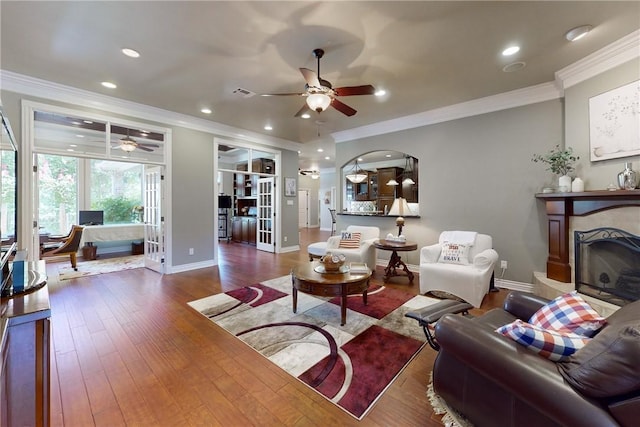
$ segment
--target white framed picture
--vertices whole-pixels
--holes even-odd
[[[294,197],[296,196],[296,178],[285,178],[285,196]]]
[[[590,98],[589,103],[590,158],[591,161],[595,161],[639,155],[640,151],[640,80],[628,84]]]

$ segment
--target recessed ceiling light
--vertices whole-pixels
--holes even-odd
[[[382,89],[378,90],[373,94],[376,96],[381,97],[379,96],[384,96],[386,93],[386,91]]]
[[[519,52],[520,48],[519,46],[513,46],[506,48],[502,53],[503,56],[509,56],[513,55],[518,52]]]
[[[325,156],[324,159],[326,160],[330,160],[330,156]]]
[[[385,156],[386,158],[390,158],[391,156],[391,154],[386,154]]]
[[[581,25],[570,30],[565,34],[565,38],[569,41],[576,41],[582,38],[583,37],[593,29],[593,26],[589,25]]]
[[[78,138],[83,138],[86,136],[79,134],[74,135]]]
[[[84,123],[89,124],[93,124],[93,121],[89,120],[83,120]]]
[[[264,130],[265,130],[269,131],[273,129],[271,125],[266,125],[264,126]]]
[[[133,49],[128,48],[124,48],[121,50],[124,55],[125,55],[132,58],[138,58],[140,55],[141,54],[137,51]]]
[[[200,111],[205,114],[211,114],[212,112],[212,110],[208,108],[202,108]]]
[[[303,113],[300,117],[304,119],[309,119],[311,117],[309,113]]]
[[[502,68],[502,71],[508,73],[517,71],[523,69],[526,65],[526,63],[522,61],[518,61],[518,62],[511,63],[506,65]]]
[[[317,152],[321,153],[324,152],[323,148],[319,148],[318,147]]]
[[[360,162],[361,162],[365,159],[361,158],[356,159]]]
[[[102,81],[104,82],[101,82],[101,85],[105,87],[110,89],[114,89],[117,88],[117,85],[111,82],[106,81]]]
[[[69,146],[73,148],[77,147],[77,145],[75,144],[70,144]]]

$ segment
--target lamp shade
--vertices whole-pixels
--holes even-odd
[[[317,112],[321,112],[327,109],[331,102],[331,98],[327,95],[322,93],[315,93],[309,95],[306,100],[306,102],[309,108]]]
[[[411,211],[405,198],[398,198],[394,200],[394,201],[388,213],[389,216],[399,216],[401,217],[405,215],[411,214]]]

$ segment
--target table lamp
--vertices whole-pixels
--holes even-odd
[[[406,199],[401,197],[395,199],[393,203],[391,208],[388,213],[389,216],[397,215],[396,222],[397,227],[398,226],[399,230],[398,237],[402,234],[402,229],[404,225],[404,220],[403,215],[411,213],[408,205]]]

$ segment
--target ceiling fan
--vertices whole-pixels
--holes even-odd
[[[309,176],[313,179],[317,179],[319,176],[319,171],[315,170],[303,170],[299,169],[299,174],[302,176]]]
[[[330,106],[348,116],[352,116],[356,114],[356,110],[340,101],[335,97],[362,95],[371,95],[375,93],[375,88],[371,85],[352,86],[348,87],[333,88],[330,82],[320,77],[320,60],[324,54],[324,49],[314,49],[313,54],[317,60],[317,73],[307,68],[299,68],[306,82],[305,87],[305,92],[298,93],[263,94],[262,96],[306,96],[306,103],[294,116],[299,117],[310,111],[315,111],[319,113],[326,110]]]
[[[116,149],[120,149],[126,152],[131,152],[137,149],[149,152],[154,152],[153,148],[157,148],[161,147],[157,144],[154,144],[138,142],[129,136],[129,130],[127,130],[127,136],[119,140],[120,145],[113,147]]]

